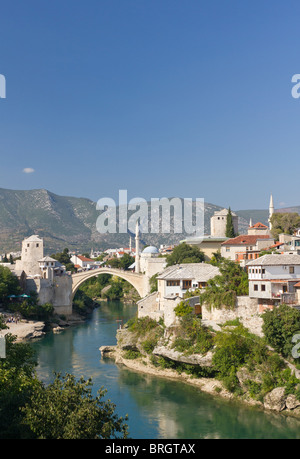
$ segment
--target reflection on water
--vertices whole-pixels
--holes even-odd
[[[116,404],[116,411],[119,416],[129,415],[129,430],[131,438],[159,439],[234,438],[285,438],[296,439],[300,438],[300,421],[283,415],[266,413],[256,408],[252,408],[203,393],[198,389],[178,381],[172,381],[132,371],[120,365],[116,365],[113,360],[101,357],[99,347],[103,345],[114,345],[116,341],[116,333],[121,321],[126,322],[136,314],[136,305],[124,305],[120,302],[102,302],[101,307],[95,310],[90,320],[81,325],[67,329],[58,335],[51,334],[33,344],[38,353],[39,366],[37,371],[40,378],[47,383],[53,379],[53,372],[72,373],[77,377],[92,378],[94,393],[103,386],[108,390],[107,397]]]

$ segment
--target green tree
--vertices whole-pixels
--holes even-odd
[[[67,374],[64,377],[57,373],[54,382],[50,384],[46,387],[41,385],[37,386],[30,401],[23,410],[25,415],[23,423],[31,429],[37,439],[97,439],[126,438],[128,434],[128,427],[125,422],[127,418],[118,417],[115,413],[115,405],[110,401],[102,401],[106,391],[102,388],[97,392],[97,396],[93,398],[91,389],[92,383],[91,379],[85,381],[82,377],[78,382],[73,375]]]
[[[300,333],[300,311],[287,305],[282,304],[271,311],[266,311],[263,315],[263,332],[267,341],[276,351],[281,353],[285,357],[292,355],[291,351],[293,346],[292,339],[293,335]]]
[[[30,436],[30,432],[27,432],[28,429],[23,425],[23,415],[20,409],[29,401],[35,386],[40,384],[34,373],[36,362],[35,354],[31,346],[27,343],[16,343],[16,337],[10,334],[5,334],[6,348],[6,359],[0,359],[0,439],[16,439]],[[5,326],[2,321],[1,328]]]
[[[106,264],[108,266],[112,268],[120,269],[121,265],[121,263],[120,259],[119,259],[115,257],[110,259],[109,259]]]
[[[0,359],[0,439],[16,439],[47,438],[51,439],[68,438],[72,439],[111,438],[126,438],[128,426],[125,422],[127,418],[119,418],[115,413],[115,405],[109,400],[104,402],[102,399],[106,392],[102,387],[94,398],[91,391],[92,383],[91,378],[86,382],[82,378],[77,382],[74,376],[68,374],[63,377],[57,374],[53,383],[46,387],[37,377],[35,371],[37,363],[35,351],[29,343],[16,343],[16,337],[9,333],[5,335],[6,347],[6,358]],[[0,314],[0,330],[8,328]]]
[[[281,213],[275,212],[271,218],[272,229],[271,231],[274,238],[278,240],[279,234],[283,233],[292,235],[296,229],[300,227],[300,215],[297,213]]]
[[[198,247],[189,245],[184,242],[174,248],[171,254],[167,255],[166,260],[167,262],[167,266],[184,263],[200,263],[205,261],[205,257],[204,254]]]
[[[5,267],[0,264],[0,302],[4,303],[8,301],[8,296],[13,294],[15,295],[19,294],[21,290],[19,284],[18,278],[11,272],[9,268]]]
[[[225,236],[229,238],[233,238],[236,236],[235,233],[234,228],[232,215],[230,207],[229,206],[226,222],[226,227]]]
[[[135,258],[131,256],[127,253],[126,253],[121,257],[120,262],[120,267],[121,269],[128,270],[129,266],[130,266],[134,263],[135,259]]]
[[[109,290],[108,290],[104,293],[104,297],[108,298],[110,300],[114,300],[122,298],[124,294],[123,289],[124,285],[121,279],[117,279],[119,280],[113,280],[113,282],[111,282],[111,286]]]
[[[237,296],[242,295],[248,295],[249,286],[247,274],[240,265],[230,260],[223,258],[218,266],[220,271],[220,274],[209,280],[205,290],[200,296],[200,303],[202,304],[206,303],[209,307],[220,308],[223,306],[230,308],[234,308]]]
[[[74,265],[71,261],[71,256],[69,253],[69,249],[67,248],[66,247],[63,251],[55,254],[52,254],[51,257],[58,261],[60,263],[65,266],[67,271],[75,272],[77,270],[76,269]]]

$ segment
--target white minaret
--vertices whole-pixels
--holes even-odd
[[[268,218],[269,223],[269,227],[270,231],[272,229],[271,218],[274,212],[274,207],[272,193],[270,197],[269,212],[269,220]]]
[[[139,229],[138,220],[137,220],[136,224],[136,228],[135,245],[135,272],[138,273],[140,272],[140,268],[139,251]]]
[[[253,218],[250,218],[249,225],[249,227],[252,227],[253,226],[252,219]]]

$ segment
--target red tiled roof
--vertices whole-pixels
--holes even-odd
[[[278,242],[273,245],[269,247],[272,248],[278,247],[285,244],[283,243]]]
[[[90,261],[92,262],[95,261],[89,258],[87,258],[81,255],[77,255],[77,259],[78,258],[82,261]]]
[[[268,229],[268,227],[260,222],[256,223],[256,224],[251,226],[250,228],[255,228]]]
[[[252,245],[256,244],[257,239],[270,239],[270,235],[241,235],[234,238],[229,239],[221,244],[224,245],[243,245],[241,244],[248,245]]]

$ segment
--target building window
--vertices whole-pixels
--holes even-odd
[[[258,291],[258,285],[256,284],[254,284],[254,291]]]
[[[167,286],[180,286],[180,281],[178,280],[174,281],[174,280],[172,281],[167,281]]]
[[[183,289],[187,289],[191,288],[191,280],[183,280]]]
[[[261,286],[261,291],[265,291],[266,290],[265,286],[266,287],[263,283]]]
[[[37,242],[36,247],[39,247],[39,244]]]
[[[290,266],[289,268],[289,272],[290,274],[294,274],[294,266]]]
[[[262,274],[265,274],[265,270],[266,269],[262,268]]]
[[[229,252],[230,250],[230,248],[228,247],[226,247],[226,252]]]

